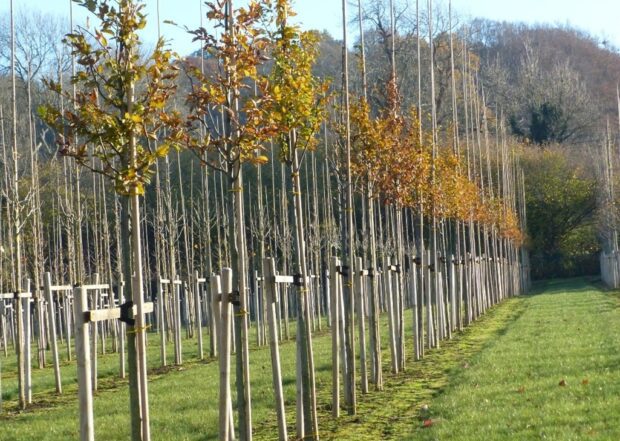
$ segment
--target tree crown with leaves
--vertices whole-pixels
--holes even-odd
[[[145,58],[140,55],[141,43],[138,32],[146,26],[146,17],[143,11],[144,4],[133,0],[73,0],[93,14],[99,21],[99,26],[93,30],[81,27],[66,36],[64,41],[69,47],[79,67],[71,79],[75,93],[52,80],[45,80],[47,87],[72,104],[63,110],[51,104],[42,105],[39,112],[43,120],[56,130],[60,154],[74,157],[81,164],[114,180],[116,191],[121,194],[144,193],[144,188],[154,172],[153,167],[158,158],[166,156],[171,146],[177,146],[181,135],[179,115],[166,107],[175,91],[178,70],[173,63],[173,52],[166,48],[161,38],[152,53]],[[130,141],[137,138],[136,155],[130,156]],[[159,138],[164,129],[168,129],[165,138]]]

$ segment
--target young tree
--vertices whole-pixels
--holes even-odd
[[[237,396],[241,440],[252,439],[248,322],[246,228],[244,212],[243,183],[243,163],[263,164],[268,158],[255,152],[263,150],[262,144],[275,134],[275,126],[268,117],[266,109],[270,100],[267,78],[260,70],[267,58],[263,55],[269,45],[266,31],[260,27],[266,16],[270,2],[263,0],[250,1],[246,8],[233,9],[233,0],[221,0],[215,3],[208,3],[207,18],[225,30],[218,37],[202,27],[191,32],[196,40],[202,42],[205,52],[212,56],[215,63],[214,69],[204,73],[199,67],[190,65],[188,69],[192,82],[192,90],[187,98],[190,109],[188,124],[195,129],[202,127],[202,131],[194,130],[185,137],[185,142],[189,148],[196,152],[203,163],[223,173],[227,178],[228,189],[227,196],[229,239],[231,243],[231,260],[235,267],[233,284],[240,295],[235,316],[235,335],[237,351]]]
[[[354,415],[356,411],[355,366],[355,347],[354,318],[355,302],[353,294],[355,292],[354,279],[352,272],[355,252],[355,235],[353,213],[353,186],[351,170],[351,144],[349,68],[347,22],[347,2],[342,0],[342,9],[343,39],[342,75],[343,113],[344,128],[342,140],[344,145],[345,187],[342,195],[343,221],[341,227],[341,245],[343,253],[342,264],[345,279],[343,292],[345,330],[346,335],[344,344],[346,357],[345,382],[345,401],[347,405],[349,414]]]
[[[125,280],[131,280],[131,289],[126,291],[129,303],[137,306],[135,326],[130,326],[128,343],[130,380],[130,400],[132,423],[132,440],[150,440],[144,306],[140,209],[140,197],[145,194],[145,187],[154,172],[153,168],[158,158],[166,156],[171,146],[176,146],[181,133],[179,116],[165,108],[174,91],[177,70],[172,64],[173,54],[160,39],[152,53],[145,57],[140,53],[141,43],[138,32],[146,26],[143,2],[132,0],[78,0],[78,4],[85,8],[99,20],[99,26],[93,30],[81,28],[66,36],[65,43],[69,46],[81,69],[72,76],[72,83],[77,89],[75,95],[64,89],[62,85],[50,80],[45,81],[48,87],[75,106],[66,106],[64,112],[50,103],[39,110],[43,120],[55,129],[60,153],[73,157],[80,164],[113,180],[116,192],[123,198],[122,226],[123,270]],[[157,140],[162,129],[167,129],[168,136],[158,147],[152,148],[148,140]]]
[[[302,414],[297,415],[298,419],[303,418],[303,424],[298,424],[298,438],[311,439],[318,439],[318,420],[317,416],[314,363],[311,334],[312,328],[311,318],[309,272],[308,267],[300,173],[302,161],[308,151],[314,150],[317,143],[316,135],[319,131],[325,115],[325,98],[328,86],[313,75],[312,69],[318,54],[318,36],[311,32],[302,32],[299,27],[289,24],[288,17],[294,15],[290,8],[288,0],[277,0],[275,5],[277,30],[274,37],[273,59],[274,63],[270,84],[270,92],[272,103],[270,114],[279,132],[276,139],[280,149],[280,158],[290,169],[293,188],[293,213],[295,228],[296,260],[295,264],[297,280],[296,285],[299,293],[298,310],[297,344],[299,366],[297,378],[298,400],[302,398]]]
[[[12,122],[11,141],[12,145],[11,154],[11,177],[6,180],[9,184],[7,188],[10,202],[12,219],[11,240],[12,258],[12,285],[18,293],[22,291],[23,275],[22,252],[22,237],[24,224],[22,222],[23,215],[19,191],[19,180],[20,176],[18,164],[17,127],[16,82],[16,60],[14,14],[13,0],[10,1],[11,44],[11,90]],[[26,405],[25,374],[25,367],[23,357],[23,349],[24,343],[22,334],[23,324],[23,318],[21,300],[18,296],[15,302],[16,313],[17,339],[17,356],[19,400],[20,406],[23,410]]]
[[[375,218],[375,205],[377,197],[377,182],[383,170],[382,163],[385,158],[385,152],[383,148],[383,135],[378,118],[374,120],[370,114],[370,107],[364,98],[352,101],[350,116],[351,120],[352,168],[353,175],[362,180],[362,191],[365,201],[367,234],[369,242],[368,251],[368,263],[373,273],[370,278],[369,309],[369,331],[372,355],[372,380],[377,390],[383,390],[380,324],[379,319],[380,310],[378,277],[376,277],[377,267],[377,248]]]

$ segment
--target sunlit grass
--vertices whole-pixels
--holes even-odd
[[[364,395],[358,391],[358,414],[351,417],[344,408],[340,419],[331,418],[331,339],[326,328],[314,337],[321,439],[348,440],[409,439],[539,439],[542,435],[557,439],[617,439],[618,425],[611,416],[618,407],[618,345],[613,338],[620,329],[616,298],[580,282],[572,285],[551,285],[545,294],[511,299],[493,308],[478,321],[450,341],[442,342],[440,349],[428,351],[424,360],[413,363],[413,340],[410,327],[407,333],[407,371],[397,375],[389,374],[389,351],[387,347],[387,323],[383,322],[385,389]],[[217,440],[218,367],[215,360],[197,361],[195,340],[183,340],[184,365],[159,369],[158,335],[151,334],[149,347],[151,414],[153,440]],[[34,369],[35,407],[23,413],[17,413],[14,362],[3,365],[3,385],[10,414],[0,417],[2,440],[61,440],[78,438],[75,366],[67,362],[63,367],[64,396],[55,397],[51,367],[41,371]],[[117,380],[118,354],[100,356],[100,390],[95,397],[95,418],[97,439],[129,440],[129,407],[126,381]],[[254,438],[261,440],[277,439],[269,349],[253,347],[251,356]],[[282,343],[281,350],[289,432],[294,435],[295,366],[294,341]],[[412,325],[411,311],[406,311],[407,324]],[[173,347],[168,346],[168,356],[172,363]],[[433,422],[430,428],[423,428],[425,419]],[[563,378],[568,386],[557,386]]]
[[[536,440],[542,439],[565,440],[620,440],[620,422],[617,415],[620,404],[620,325],[619,302],[616,293],[603,292],[581,280],[546,284],[542,292],[525,298],[525,312],[503,334],[471,361],[468,369],[462,369],[431,404],[428,412],[422,412],[409,439],[436,440]],[[424,427],[424,419],[430,427]]]

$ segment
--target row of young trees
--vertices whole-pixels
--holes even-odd
[[[206,3],[206,17],[219,33],[202,26],[190,32],[201,46],[199,59],[181,60],[160,41],[145,57],[138,32],[147,24],[141,1],[78,0],[98,20],[95,29],[78,27],[65,37],[73,62],[69,82],[62,75],[44,82],[52,94],[38,115],[52,129],[60,156],[52,158],[56,169],[46,178],[63,190],[50,203],[57,206],[58,220],[46,224],[41,217],[40,181],[31,186],[39,202],[24,201],[18,188],[21,177],[5,173],[7,188],[12,190],[6,212],[14,278],[9,285],[19,291],[23,277],[20,239],[24,207],[34,207],[31,223],[33,249],[27,254],[36,294],[43,270],[50,270],[58,282],[85,283],[89,272],[103,274],[116,286],[125,281],[124,298],[137,306],[136,322],[127,331],[133,439],[150,439],[144,301],[150,298],[162,304],[168,300],[154,297],[145,280],[215,274],[232,267],[232,289],[221,296],[222,308],[213,306],[214,292],[205,298],[186,292],[188,333],[201,318],[195,311],[205,309],[210,331],[210,355],[228,357],[227,323],[218,323],[231,301],[235,306],[234,337],[239,437],[252,440],[252,399],[250,379],[250,325],[256,325],[258,344],[267,344],[267,299],[265,257],[275,257],[282,274],[293,274],[293,292],[281,294],[279,331],[289,335],[288,319],[297,319],[296,436],[300,439],[320,438],[312,337],[324,314],[329,317],[334,338],[334,415],[339,414],[339,372],[343,375],[346,410],[356,413],[356,392],[369,393],[368,382],[382,389],[381,312],[387,312],[391,372],[398,373],[406,368],[405,310],[413,309],[415,359],[502,299],[527,289],[527,255],[522,247],[525,216],[522,174],[501,118],[487,107],[467,50],[454,57],[455,37],[449,31],[451,119],[439,126],[435,93],[432,3],[428,1],[429,39],[422,38],[418,22],[418,104],[403,106],[396,64],[394,5],[390,1],[390,66],[382,101],[370,102],[363,34],[359,48],[361,90],[350,91],[346,1],[343,5],[343,80],[340,88],[313,74],[319,43],[317,34],[303,31],[289,19],[294,15],[287,0],[257,0],[236,9],[231,0]],[[228,411],[230,373],[223,364],[220,439],[233,439]],[[187,177],[180,169],[189,158],[180,151],[190,151],[201,169]],[[428,117],[422,99],[422,69],[430,73]],[[172,194],[172,154],[176,150],[178,194]],[[420,63],[421,46],[429,48],[428,65]],[[281,389],[281,382],[274,362],[274,389]],[[180,97],[178,84],[188,82],[190,91]],[[342,263],[328,267],[332,256],[340,256]],[[14,108],[12,136],[16,136],[17,113]],[[370,341],[367,349],[365,325],[368,319]],[[278,404],[279,419],[284,422],[283,405]],[[161,333],[164,313],[156,319]],[[364,12],[359,2],[360,28]],[[271,175],[262,176],[269,162]]]

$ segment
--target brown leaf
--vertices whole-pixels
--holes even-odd
[[[589,384],[589,380],[587,378],[582,380],[582,385],[587,385]]]
[[[559,382],[559,386],[563,386],[561,387],[567,386],[567,381],[566,383],[565,379],[563,379]]]
[[[425,419],[423,423],[423,427],[427,428],[432,426],[434,422],[432,419]]]
[[[522,393],[521,394],[525,392],[525,388],[526,387],[522,386],[517,390],[518,393]]]

